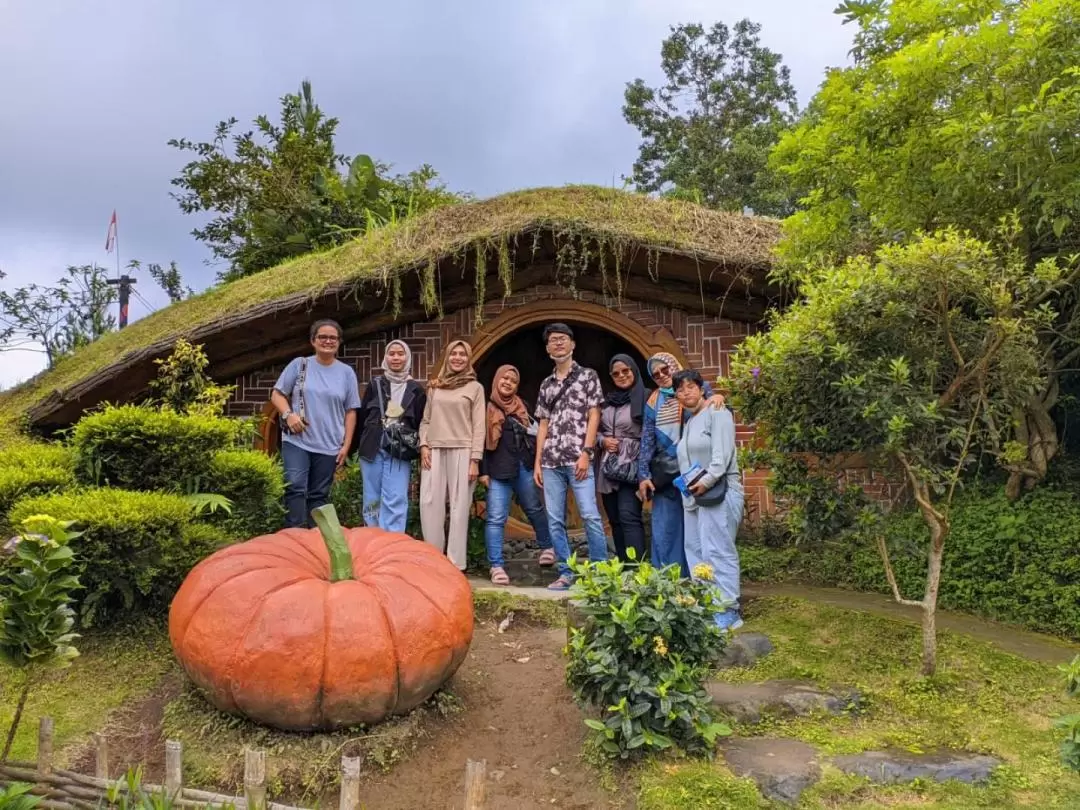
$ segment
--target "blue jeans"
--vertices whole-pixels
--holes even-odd
[[[485,536],[489,566],[494,567],[504,566],[503,550],[504,528],[509,516],[512,496],[516,495],[519,503],[526,514],[535,532],[538,545],[542,549],[551,548],[552,544],[545,510],[531,470],[522,464],[515,479],[507,480],[490,479],[486,503]]]
[[[684,512],[680,493],[672,484],[655,492],[652,501],[652,514],[651,523],[652,531],[651,562],[654,567],[661,568],[674,564],[679,565],[682,578],[690,577],[684,543]]]
[[[311,528],[310,517],[312,510],[327,503],[336,468],[336,456],[312,453],[284,440],[281,445],[281,454],[284,467],[285,481],[286,528]]]
[[[567,561],[571,553],[566,528],[566,499],[568,489],[572,491],[585,527],[590,562],[605,561],[608,555],[606,539],[596,497],[596,484],[593,470],[590,465],[587,479],[579,481],[575,478],[573,466],[543,469],[544,497],[552,544],[555,551],[560,576],[572,576]]]
[[[363,489],[363,515],[365,525],[399,533],[405,533],[408,515],[408,493],[412,463],[390,457],[386,450],[381,449],[373,461],[360,459]]]
[[[736,539],[737,530],[742,517],[744,496],[741,487],[730,486],[723,502],[714,506],[701,506],[685,511],[685,547],[687,560],[692,572],[695,566],[704,563],[712,569],[712,578],[693,576],[715,588],[720,599],[728,604],[729,609],[736,608],[740,597],[740,570]]]

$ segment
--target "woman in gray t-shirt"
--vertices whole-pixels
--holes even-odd
[[[685,425],[677,450],[680,473],[684,476],[696,466],[703,472],[689,476],[696,481],[683,496],[685,553],[692,577],[712,584],[729,608],[715,617],[721,629],[733,630],[742,625],[738,607],[740,592],[740,573],[736,537],[743,510],[743,490],[737,461],[734,417],[727,407],[711,408],[704,392],[704,382],[699,372],[688,370],[674,374],[673,385],[680,404],[692,415]],[[726,494],[721,494],[726,483]]]
[[[321,320],[311,325],[310,336],[315,355],[296,358],[285,367],[275,384],[271,399],[279,414],[283,430],[281,452],[286,478],[286,528],[309,527],[312,510],[327,503],[335,471],[344,463],[351,444],[356,422],[356,410],[360,405],[357,377],[352,367],[336,359],[342,336],[341,327],[333,320]]]

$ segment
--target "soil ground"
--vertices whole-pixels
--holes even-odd
[[[502,634],[494,621],[478,622],[469,656],[446,688],[461,702],[462,710],[444,719],[432,720],[418,744],[384,773],[374,763],[365,763],[360,801],[364,810],[456,810],[463,805],[466,760],[486,760],[488,774],[485,810],[530,810],[555,807],[564,810],[601,810],[605,808],[633,808],[625,791],[613,792],[601,787],[602,773],[581,759],[587,729],[564,679],[565,666],[561,653],[566,630],[515,622]],[[174,670],[148,695],[119,709],[104,730],[109,743],[110,776],[115,777],[141,762],[144,783],[162,784],[165,752],[161,732],[165,707],[183,692],[182,675]],[[85,747],[72,757],[75,771],[94,773],[94,750]],[[318,806],[336,806],[336,788],[318,797]],[[277,801],[298,801],[299,796],[284,796]],[[308,806],[316,804],[310,793],[303,803]]]

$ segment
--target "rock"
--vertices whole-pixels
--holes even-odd
[[[817,752],[812,746],[796,740],[777,738],[732,738],[721,743],[720,749],[730,769],[738,776],[752,778],[765,798],[790,804],[797,803],[803,791],[817,782],[821,777],[821,771],[817,761]]]
[[[835,766],[846,773],[865,777],[877,784],[909,783],[917,779],[936,782],[957,781],[969,784],[983,784],[989,781],[992,772],[1001,762],[994,757],[966,752],[945,750],[930,753],[918,754],[901,751],[873,751],[860,754],[834,757],[832,761]]]
[[[583,600],[577,599],[566,599],[567,623],[567,642],[569,643],[572,635],[572,631],[576,629],[579,630],[583,629],[590,618],[584,611],[584,604]]]
[[[768,637],[761,633],[749,632],[736,635],[730,639],[718,664],[718,668],[745,667],[751,667],[760,659],[773,651],[774,647]]]
[[[706,687],[715,705],[739,722],[758,723],[764,714],[807,716],[819,711],[835,715],[858,708],[862,695],[855,689],[826,691],[810,683],[787,680],[777,680],[753,684],[733,684],[716,681],[708,683]]]

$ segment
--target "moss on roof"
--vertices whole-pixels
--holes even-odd
[[[521,233],[546,229],[684,254],[742,267],[763,267],[771,264],[771,250],[779,234],[777,221],[715,211],[685,202],[660,200],[637,194],[591,186],[569,186],[514,192],[479,202],[454,205],[369,232],[357,239],[327,251],[305,255],[255,275],[217,287],[152,314],[79,350],[28,382],[0,394],[0,418],[21,416],[55,391],[67,389],[125,361],[125,356],[154,344],[186,336],[279,300],[307,296],[314,300],[329,288],[376,278],[386,283],[410,268],[418,268],[486,241],[504,243]]]

